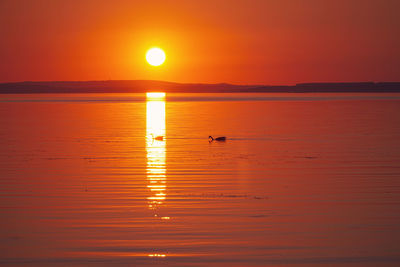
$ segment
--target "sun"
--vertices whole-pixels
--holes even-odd
[[[149,64],[153,66],[159,66],[163,64],[166,58],[166,56],[163,50],[157,47],[152,47],[154,48],[149,49],[146,54],[146,59]]]

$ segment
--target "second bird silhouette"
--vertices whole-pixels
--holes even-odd
[[[225,136],[213,138],[212,136],[209,136],[209,142],[211,142],[215,140],[216,141],[222,141],[222,142],[226,141],[226,137]]]

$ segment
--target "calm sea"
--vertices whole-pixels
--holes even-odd
[[[0,95],[0,264],[34,266],[132,266],[155,265],[182,266],[348,266],[400,266],[400,94],[166,94],[86,94],[38,95]],[[228,137],[226,142],[208,142],[208,135]]]

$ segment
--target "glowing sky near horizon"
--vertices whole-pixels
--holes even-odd
[[[228,0],[210,1],[127,1],[85,0],[81,1],[35,0],[20,1],[2,0],[0,4],[0,82],[64,80],[152,79],[182,82],[287,84],[302,82],[367,81],[400,81],[400,20],[398,15],[400,1],[394,0],[274,0],[232,1]],[[144,56],[148,48],[153,46],[162,47],[169,58],[160,69],[148,65]]]

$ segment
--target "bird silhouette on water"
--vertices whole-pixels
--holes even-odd
[[[225,136],[213,138],[212,136],[209,136],[209,142],[217,141],[222,142],[226,141],[226,137]]]
[[[152,133],[151,135],[153,140],[162,141],[164,140],[164,136],[154,136]]]

